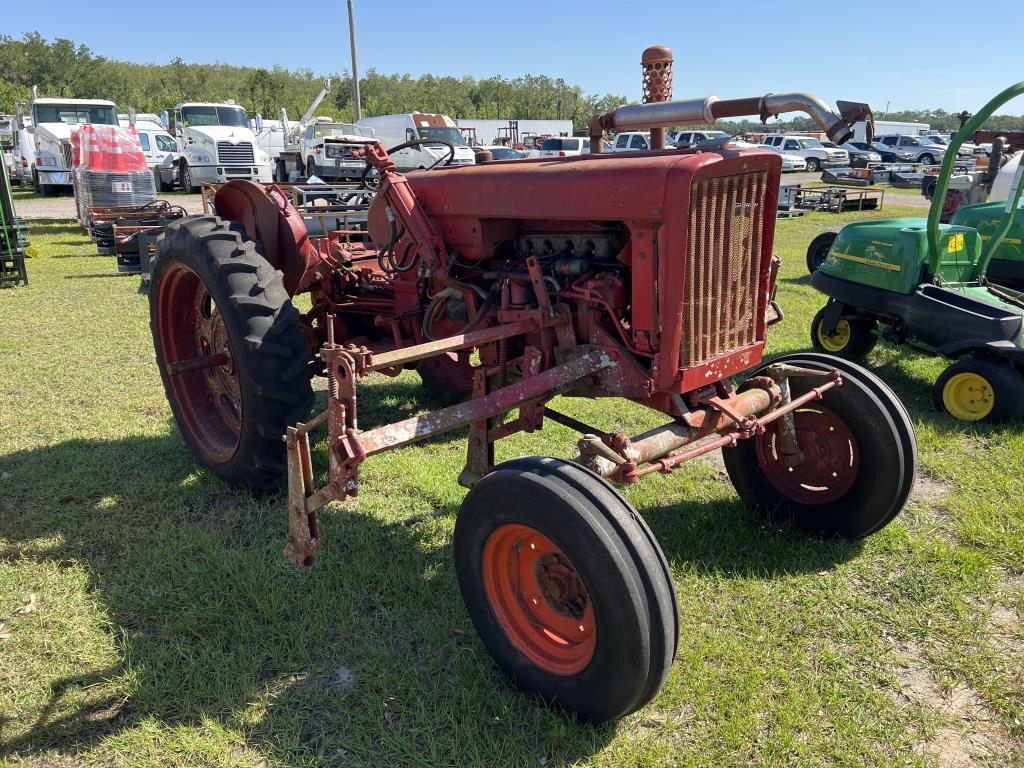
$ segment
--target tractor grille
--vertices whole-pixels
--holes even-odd
[[[235,164],[252,164],[254,161],[253,145],[249,142],[242,142],[235,144],[225,141],[221,141],[217,143],[218,158],[218,162],[224,164],[234,163]]]
[[[67,169],[72,169],[73,151],[70,141],[66,140],[62,140],[60,145],[63,162],[63,167]]]
[[[758,287],[761,264],[764,206],[768,178],[765,171],[699,180],[692,186],[689,216],[689,240],[685,273],[683,320],[680,351],[680,367],[688,367],[755,342],[758,328]]]

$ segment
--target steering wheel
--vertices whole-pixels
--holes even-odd
[[[428,144],[441,144],[447,147],[448,152],[425,169],[432,170],[441,164],[450,165],[455,156],[455,146],[448,141],[433,139],[421,139],[406,142],[386,149],[386,151],[389,156],[397,152],[410,147]],[[361,177],[361,185],[368,188],[377,186],[377,184],[370,185],[367,178],[372,167],[368,161]]]

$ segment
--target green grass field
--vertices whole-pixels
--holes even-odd
[[[1024,765],[1024,438],[1019,427],[966,427],[931,410],[931,386],[943,363],[879,347],[869,364],[899,392],[918,426],[923,474],[908,510],[882,532],[859,544],[817,540],[763,524],[744,511],[718,464],[700,461],[630,488],[627,494],[653,527],[672,565],[681,611],[680,651],[668,683],[650,706],[620,722],[600,727],[582,726],[511,686],[492,664],[463,610],[451,563],[450,536],[463,491],[455,482],[464,457],[464,432],[368,460],[358,501],[324,509],[322,559],[311,574],[296,572],[279,555],[285,533],[284,496],[253,498],[196,469],[172,421],[153,359],[146,297],[136,277],[114,275],[114,259],[98,256],[74,222],[45,221],[32,224],[31,287],[0,291],[0,764],[24,766],[524,766],[1001,766]],[[784,259],[780,297],[788,315],[771,336],[771,352],[808,348],[808,321],[823,300],[809,287],[802,254],[812,235],[855,217],[816,214],[780,223],[776,250]],[[433,407],[414,374],[367,382],[360,392],[362,426]],[[558,408],[603,427],[637,432],[659,418],[626,403],[562,400]],[[499,443],[501,458],[526,454],[573,455],[574,434],[553,426]],[[885,216],[918,214],[889,204]]]

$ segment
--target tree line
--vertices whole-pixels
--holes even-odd
[[[94,54],[87,46],[62,38],[47,40],[35,31],[18,39],[0,35],[0,113],[13,113],[16,101],[29,101],[33,84],[38,86],[40,96],[75,98],[106,98],[115,101],[121,111],[158,112],[184,100],[219,102],[231,98],[251,111],[275,119],[283,106],[293,119],[305,112],[322,87],[323,76],[306,69],[240,67],[222,63],[202,64],[186,63],[178,57],[165,64],[144,64],[115,60]],[[592,115],[626,103],[624,96],[587,94],[560,78],[529,75],[513,78],[495,76],[484,79],[386,74],[371,69],[360,78],[363,114],[370,115],[423,111],[444,113],[456,118],[529,119],[571,119],[577,128],[584,128]],[[341,120],[353,120],[354,109],[351,74],[346,72],[328,74],[332,81],[331,94],[319,110]]]
[[[115,101],[121,111],[158,112],[184,100],[217,102],[232,98],[250,111],[275,119],[283,106],[293,119],[304,113],[321,88],[324,77],[306,69],[240,67],[222,63],[202,64],[188,63],[176,58],[165,64],[144,64],[115,60],[94,54],[87,46],[62,38],[47,40],[35,31],[18,39],[0,34],[0,113],[13,113],[17,101],[29,101],[33,84],[39,86],[40,95],[70,98],[106,98]],[[627,103],[623,96],[589,94],[557,77],[527,75],[514,78],[496,76],[487,78],[386,74],[370,69],[360,80],[363,114],[372,115],[420,111],[445,113],[455,118],[526,119],[570,119],[577,131],[585,129],[591,116]],[[345,71],[328,75],[332,80],[332,93],[319,110],[341,121],[354,119],[351,75]],[[889,112],[883,119],[927,123],[935,130],[948,132],[960,127],[957,115],[939,109],[933,110]],[[710,127],[735,133],[765,131],[757,120],[726,121]],[[997,114],[985,124],[992,129],[1024,129],[1024,118]],[[818,130],[809,118],[799,117],[770,124],[775,129]]]

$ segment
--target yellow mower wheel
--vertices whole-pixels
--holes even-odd
[[[1024,416],[1024,376],[1009,360],[991,357],[972,357],[963,359],[949,366],[940,376],[935,384],[934,399],[936,407],[956,419],[969,422],[1018,420]]]
[[[811,341],[814,348],[821,352],[855,359],[867,354],[876,345],[878,337],[874,332],[875,322],[855,317],[844,317],[839,319],[832,335],[823,332],[825,307],[814,316],[811,327]]]

